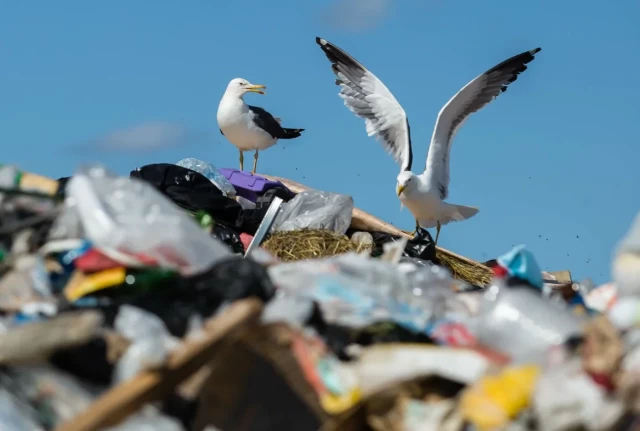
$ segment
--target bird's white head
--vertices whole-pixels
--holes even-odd
[[[225,95],[231,96],[235,96],[241,98],[244,94],[248,92],[252,92],[260,94],[264,94],[263,90],[267,88],[263,85],[257,85],[251,83],[245,79],[241,78],[235,78],[229,82],[226,90]]]
[[[397,185],[396,192],[399,197],[404,194],[405,195],[410,193],[417,188],[418,184],[418,180],[416,175],[410,171],[403,171],[397,175]]]

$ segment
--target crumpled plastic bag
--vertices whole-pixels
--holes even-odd
[[[284,203],[274,222],[271,231],[288,231],[304,229],[317,229],[330,230],[340,234],[345,234],[351,223],[354,204],[352,197],[340,194],[313,190],[309,190],[297,194],[291,201]]]
[[[236,190],[226,177],[220,173],[214,165],[208,162],[193,158],[185,158],[176,163],[176,165],[195,171],[201,174],[211,181],[215,185],[228,197],[232,198],[236,196]]]
[[[428,231],[421,229],[416,236],[408,240],[404,249],[403,257],[409,257],[433,262],[436,258],[436,249],[434,241]],[[377,257],[383,253],[383,245],[390,242],[398,242],[402,237],[384,232],[370,232],[374,242],[374,246],[372,250],[372,256]]]
[[[221,259],[229,256],[230,252],[226,247],[214,238],[202,234],[202,230],[197,223],[150,185],[134,178],[117,177],[100,166],[80,168],[67,186],[67,203],[75,206],[81,220],[87,238],[105,254],[114,259],[131,266],[141,266],[151,260],[163,267],[176,268],[187,275],[204,271]]]
[[[244,254],[245,250],[244,246],[240,238],[240,234],[231,228],[216,222],[212,228],[211,234],[216,238],[225,244],[228,245],[233,252],[236,253]]]
[[[282,301],[287,295],[310,299],[318,302],[325,321],[349,327],[361,328],[380,321],[393,321],[412,331],[425,333],[429,331],[433,319],[444,317],[451,311],[460,312],[450,303],[456,299],[450,288],[451,276],[439,268],[418,267],[408,264],[412,268],[400,267],[394,264],[352,253],[321,260],[291,262],[273,266],[268,269],[271,278],[279,290],[278,296],[272,301]],[[271,308],[276,309],[276,304],[270,304]]]
[[[171,336],[160,318],[139,308],[128,305],[122,305],[113,325],[119,333],[129,339],[132,343],[117,364],[115,372],[116,381],[120,382],[131,378],[141,370],[161,366],[165,362],[170,351],[178,345],[177,339]]]

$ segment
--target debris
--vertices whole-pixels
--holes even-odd
[[[640,329],[634,273],[640,270],[631,239],[623,241],[614,265],[615,281],[596,288],[588,278],[575,283],[569,271],[542,272],[531,252],[521,245],[484,265],[435,246],[430,233],[420,229],[414,237],[357,209],[351,196],[306,189],[290,181],[222,169],[197,159],[184,159],[177,165],[151,163],[122,178],[99,166],[83,167],[74,176],[54,182],[2,165],[0,173],[0,422],[19,429],[80,431],[150,429],[170,431],[217,429],[276,429],[461,431],[469,424],[479,430],[593,430],[618,429],[640,412]]]

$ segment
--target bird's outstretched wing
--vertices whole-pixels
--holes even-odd
[[[509,84],[515,81],[518,75],[527,69],[526,64],[532,61],[535,54],[542,49],[538,48],[514,56],[488,70],[471,81],[449,100],[439,112],[432,137],[426,162],[426,170],[429,182],[439,190],[441,199],[445,199],[448,195],[449,178],[449,159],[451,144],[456,133],[468,117],[485,106],[507,89]]]
[[[405,112],[399,103],[388,89],[376,76],[343,50],[323,39],[317,37],[316,41],[332,64],[332,69],[337,78],[335,83],[341,87],[339,95],[344,100],[344,104],[356,115],[365,120],[366,129],[368,136],[375,136],[383,145],[385,149],[401,167],[401,170],[410,170],[412,163],[412,153],[409,123]]]

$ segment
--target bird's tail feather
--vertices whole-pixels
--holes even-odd
[[[299,129],[283,128],[283,136],[280,137],[280,139],[293,139],[298,137],[302,135],[300,134],[306,129]]]
[[[462,221],[470,218],[474,216],[479,212],[479,208],[460,205],[455,205],[449,204],[454,210],[451,215],[451,221]]]
[[[445,203],[446,210],[440,213],[438,219],[420,220],[420,226],[426,229],[436,227],[438,220],[442,226],[452,222],[463,221],[474,216],[479,212],[479,208]]]

